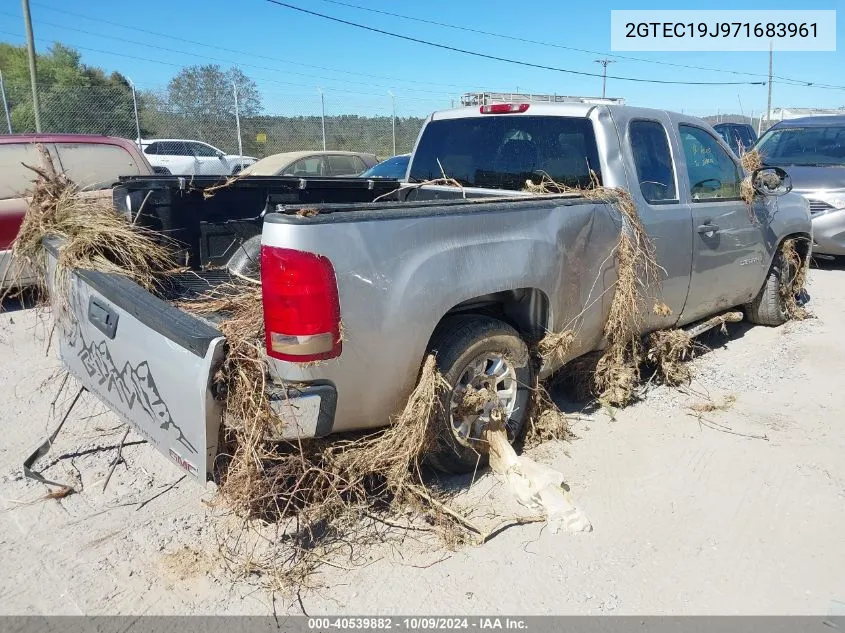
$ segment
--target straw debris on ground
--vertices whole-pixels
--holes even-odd
[[[697,413],[706,413],[718,411],[722,411],[723,412],[728,410],[736,403],[736,396],[732,395],[728,395],[723,398],[721,402],[717,402],[710,399],[702,402],[694,403],[687,408]]]

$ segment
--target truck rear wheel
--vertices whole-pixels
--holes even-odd
[[[441,408],[437,416],[437,444],[426,460],[437,470],[453,474],[470,472],[487,463],[487,455],[480,449],[480,435],[490,409],[498,404],[505,411],[507,432],[511,441],[518,437],[527,419],[533,376],[533,367],[528,348],[515,329],[503,322],[492,318],[471,315],[451,317],[440,325],[433,338],[431,349],[436,355],[438,368],[451,387],[441,395]],[[487,402],[467,407],[465,398],[468,391],[488,394]]]
[[[749,303],[745,305],[746,318],[754,324],[769,326],[779,326],[788,321],[790,317],[784,297],[781,291],[782,286],[788,283],[797,272],[784,258],[779,247],[775,256],[762,288],[756,297]]]

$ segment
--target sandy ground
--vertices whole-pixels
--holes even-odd
[[[667,614],[845,614],[845,337],[845,268],[828,266],[811,272],[811,307],[819,318],[774,329],[733,325],[730,337],[711,335],[705,341],[715,349],[694,361],[695,382],[684,393],[657,387],[642,402],[610,417],[604,410],[581,416],[573,424],[579,438],[570,443],[549,443],[533,451],[531,457],[560,469],[595,527],[591,534],[553,534],[536,524],[509,529],[484,546],[450,552],[410,540],[398,548],[373,548],[369,565],[353,570],[329,568],[317,578],[318,588],[300,593],[301,605],[310,614]],[[124,431],[117,419],[89,396],[82,397],[50,453],[38,463],[47,477],[83,485],[81,493],[59,500],[43,500],[47,487],[21,478],[21,462],[43,439],[75,389],[66,390],[51,413],[58,365],[52,352],[44,354],[50,327],[32,310],[10,305],[0,317],[0,381],[4,402],[0,410],[0,614],[270,613],[271,599],[250,576],[235,578],[221,566],[211,506],[215,492],[192,483],[134,434],[127,436],[123,457],[104,492],[103,483]],[[486,476],[466,494],[495,501],[507,495],[492,476]],[[688,407],[705,401],[720,402],[735,396],[732,407],[696,418]],[[279,595],[274,605],[277,612],[301,613],[299,600]]]

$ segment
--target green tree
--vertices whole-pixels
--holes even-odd
[[[185,67],[169,83],[164,95],[144,95],[151,111],[145,115],[157,136],[164,136],[157,130],[181,130],[183,135],[223,147],[230,148],[237,143],[235,116],[235,87],[238,95],[238,111],[242,119],[258,115],[262,108],[261,97],[255,82],[237,68],[223,69],[217,64]]]
[[[103,70],[83,64],[79,53],[73,49],[57,43],[52,46],[46,54],[37,55],[37,81],[40,99],[42,132],[94,133],[133,137],[136,133],[130,84],[127,79],[119,73],[106,74]],[[14,133],[35,132],[35,120],[29,78],[29,70],[25,47],[0,43],[0,68],[4,77]]]

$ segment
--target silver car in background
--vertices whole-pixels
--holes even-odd
[[[794,191],[805,196],[809,202],[813,228],[813,255],[845,257],[845,116],[818,116],[794,119],[777,123],[764,134],[756,145],[766,166],[776,166],[785,169],[791,177]]]

